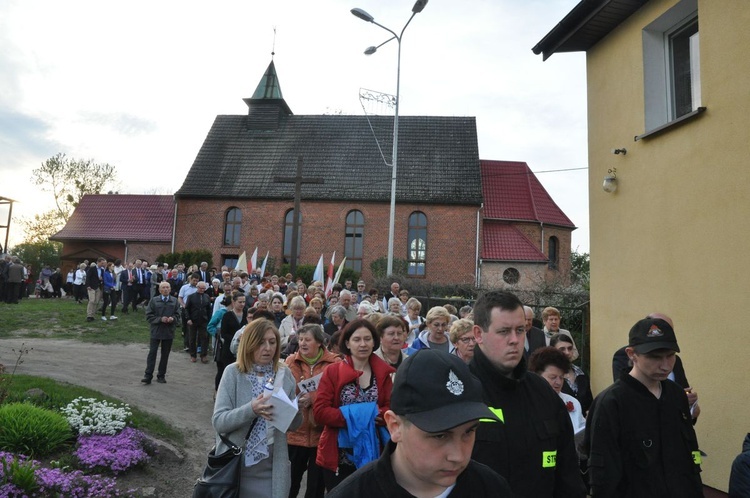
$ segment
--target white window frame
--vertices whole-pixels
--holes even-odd
[[[678,119],[674,114],[673,103],[673,84],[671,74],[671,35],[698,21],[697,0],[682,0],[643,29],[642,34],[643,44],[644,78],[645,132],[647,133]],[[693,112],[701,106],[700,91],[699,30],[691,41],[691,67]]]

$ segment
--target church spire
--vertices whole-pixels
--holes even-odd
[[[273,59],[269,65],[259,83],[252,97],[253,100],[258,99],[283,99],[283,98]]]

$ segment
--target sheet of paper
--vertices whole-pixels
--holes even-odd
[[[285,434],[298,412],[298,404],[297,399],[291,400],[283,390],[276,390],[270,398],[269,403],[273,408],[273,418],[269,423],[274,427]]]
[[[322,377],[322,373],[308,379],[304,379],[297,384],[300,390],[300,394],[302,394],[317,391],[320,381]]]

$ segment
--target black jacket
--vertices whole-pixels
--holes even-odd
[[[102,279],[100,276],[100,270],[103,274],[103,270],[97,265],[93,266],[89,266],[86,271],[86,287],[96,290],[102,288],[103,284]]]
[[[661,381],[662,393],[658,399],[639,381],[628,374],[622,374],[618,381],[606,389],[595,399],[587,419],[586,438],[592,497],[663,498],[701,498],[703,494],[700,472],[700,455],[686,394],[680,386],[669,380]]]
[[[395,443],[389,442],[381,457],[359,469],[333,489],[327,494],[327,498],[413,498],[413,496],[396,482],[391,460],[391,456],[396,447]],[[486,466],[471,460],[468,466],[457,478],[455,487],[448,496],[452,498],[508,498],[512,496],[509,486],[505,480]]]
[[[233,310],[229,309],[222,317],[220,328],[220,341],[218,347],[218,359],[227,365],[236,361],[236,356],[231,352],[230,347],[231,342],[236,332],[248,324],[246,311],[243,307],[242,318],[239,322]]]
[[[187,313],[187,319],[192,321],[194,325],[207,325],[210,319],[212,312],[210,297],[203,293],[196,292],[187,297],[185,309]]]
[[[152,339],[163,340],[169,340],[173,339],[176,326],[179,322],[178,305],[176,297],[168,296],[167,302],[163,302],[161,294],[151,298],[146,308],[146,319],[150,325],[150,333]],[[173,317],[173,323],[164,323],[161,321],[162,317]]]
[[[737,456],[733,463],[730,476],[729,487],[729,498],[747,498],[750,494],[750,433],[748,433],[744,440],[742,453]]]
[[[501,418],[502,422],[482,422],[477,432],[473,453],[474,459],[487,465],[505,478],[518,498],[584,498],[586,491],[580,473],[578,458],[574,444],[572,425],[565,406],[560,398],[543,378],[526,370],[526,362],[523,358],[513,372],[513,379],[502,375],[490,362],[478,346],[470,365],[471,372],[482,381],[485,402]]]

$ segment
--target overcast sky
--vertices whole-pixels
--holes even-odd
[[[247,113],[243,98],[251,96],[270,61],[276,27],[275,64],[285,100],[295,114],[364,114],[358,97],[360,87],[395,94],[397,46],[394,40],[369,57],[362,54],[365,48],[387,40],[390,34],[349,14],[350,8],[362,7],[379,22],[399,33],[411,13],[413,0],[301,0],[193,2],[168,0],[123,2],[36,0],[1,0],[0,5],[0,196],[16,199],[13,215],[32,215],[50,207],[52,198],[30,182],[31,170],[56,153],[116,165],[120,178],[119,193],[172,193],[180,187],[216,115]],[[587,167],[585,76],[585,54],[557,54],[545,62],[530,49],[577,4],[578,0],[432,0],[407,28],[402,42],[400,115],[476,116],[481,159],[524,161],[536,172]],[[573,249],[589,252],[587,170],[537,174],[547,191],[578,228],[573,234]],[[10,243],[20,242],[20,227],[15,224]],[[0,211],[0,225],[5,223],[7,211]]]

